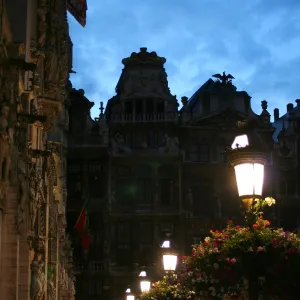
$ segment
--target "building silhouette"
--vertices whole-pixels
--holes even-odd
[[[134,53],[122,60],[124,67],[116,87],[116,95],[108,100],[105,110],[101,102],[99,118],[92,120],[90,110],[94,103],[85,98],[83,90],[73,90],[71,94],[70,117],[70,129],[68,145],[68,220],[75,244],[74,254],[78,272],[76,284],[77,299],[123,299],[126,286],[135,283],[139,270],[145,266],[154,279],[161,277],[161,262],[158,249],[166,233],[171,233],[182,254],[189,253],[190,246],[206,236],[211,228],[218,228],[224,225],[228,219],[241,220],[241,211],[233,168],[228,165],[225,151],[238,133],[237,122],[247,120],[256,123],[256,128],[269,150],[269,159],[265,174],[264,195],[274,197],[278,204],[275,210],[267,213],[276,225],[294,228],[298,226],[299,212],[299,171],[297,146],[299,142],[299,106],[294,108],[289,104],[287,113],[279,118],[278,109],[274,113],[275,122],[271,123],[271,116],[267,109],[267,101],[262,101],[262,111],[259,116],[251,110],[251,97],[244,91],[238,91],[234,84],[232,75],[216,74],[205,82],[190,98],[182,97],[180,108],[176,97],[170,91],[164,66],[166,59],[142,47],[138,53]],[[88,200],[87,209],[89,217],[90,242],[89,253],[83,252],[78,235],[72,229],[84,204]]]

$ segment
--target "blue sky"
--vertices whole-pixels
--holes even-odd
[[[236,79],[234,83],[238,89],[247,91],[252,97],[252,108],[257,113],[261,112],[260,102],[267,99],[269,105],[268,110],[273,116],[273,109],[278,106],[281,115],[286,112],[286,104],[290,102],[295,105],[295,100],[300,97],[300,0],[88,0],[87,24],[84,29],[69,15],[71,37],[74,44],[73,53],[73,69],[78,73],[71,76],[73,86],[78,89],[83,88],[88,98],[96,104],[91,113],[94,118],[99,114],[99,101],[108,101],[115,93],[115,88],[123,67],[121,60],[142,47],[147,47],[149,51],[154,51],[168,60],[165,66],[171,92],[176,95],[179,102],[181,96],[189,97],[213,74],[225,71],[232,74]]]

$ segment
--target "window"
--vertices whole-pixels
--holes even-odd
[[[123,266],[128,266],[132,265],[132,257],[133,253],[131,246],[131,226],[129,222],[119,222],[117,226],[117,243],[116,260],[118,265]]]
[[[208,144],[199,144],[197,145],[193,145],[191,148],[190,154],[188,158],[190,161],[197,162],[209,162],[210,160],[210,148]]]
[[[140,224],[140,231],[139,229],[140,235],[140,244],[152,244],[153,238],[153,225],[152,221],[142,221]]]
[[[103,289],[102,285],[102,281],[99,279],[95,280],[90,280],[89,283],[89,295],[92,296],[97,296],[102,294],[102,289]]]
[[[145,178],[141,179],[138,179],[138,203],[143,204],[152,204],[152,196],[153,192],[152,183],[151,179]]]
[[[131,227],[129,222],[125,222],[125,221],[123,222],[119,222],[117,226],[117,237],[118,245],[125,244],[130,244],[131,242]]]
[[[103,269],[103,264],[101,262],[97,261],[92,261],[91,263],[90,261],[89,268],[92,273],[97,273],[102,271]]]
[[[160,182],[160,203],[163,205],[168,205],[173,204],[174,200],[174,184],[173,180],[169,179],[161,179]]]

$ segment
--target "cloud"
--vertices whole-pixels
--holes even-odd
[[[182,95],[190,97],[212,74],[224,71],[231,73],[236,78],[235,83],[239,90],[246,90],[252,97],[252,106],[257,113],[261,112],[260,104],[265,98],[269,103],[270,114],[276,106],[284,114],[286,104],[299,97],[300,76],[299,72],[300,58],[299,48],[300,44],[300,0],[255,0],[249,1],[231,0],[227,1],[215,0],[146,0],[142,1],[136,0],[88,0],[87,27],[82,29],[70,16],[70,29],[74,47],[74,69],[78,72],[71,77],[73,85],[77,88],[84,88],[89,99],[96,103],[91,113],[97,117],[100,100],[105,102],[115,94],[115,88],[123,67],[121,60],[145,45],[149,51],[156,51],[158,55],[166,57],[167,61],[165,67],[168,74],[169,85],[172,93],[177,95],[178,101]]]

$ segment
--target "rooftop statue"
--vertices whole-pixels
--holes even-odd
[[[231,84],[232,80],[232,79],[236,79],[230,74],[228,74],[226,75],[224,71],[222,75],[218,73],[219,74],[217,74],[211,76],[220,80],[223,85],[224,83],[224,85],[230,82]]]

